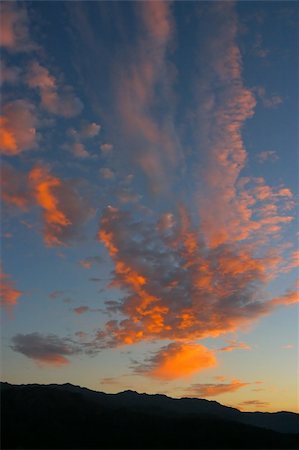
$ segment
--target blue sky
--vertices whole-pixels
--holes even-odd
[[[144,392],[210,398],[244,410],[298,410],[296,354],[298,338],[297,292],[296,285],[298,258],[296,211],[298,190],[298,139],[296,128],[298,117],[298,5],[294,2],[1,2],[1,105],[0,140],[2,159],[2,338],[3,380],[15,383],[69,382],[108,392],[117,392],[128,388]]]

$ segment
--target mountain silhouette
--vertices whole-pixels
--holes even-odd
[[[13,385],[1,382],[1,448],[48,449],[82,449],[121,448],[144,449],[166,448],[247,449],[298,449],[299,415],[291,412],[265,413],[247,413],[222,405],[215,401],[188,398],[176,399],[161,395],[140,394],[133,391],[126,391],[115,394],[107,394],[68,384],[59,385],[55,384],[45,385],[32,384],[28,385]]]

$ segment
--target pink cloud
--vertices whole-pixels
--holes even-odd
[[[275,162],[276,161],[279,159],[277,152],[272,150],[261,151],[257,156],[257,158],[259,162],[263,163],[267,161]]]
[[[1,23],[0,42],[0,46],[11,52],[28,52],[34,50],[36,47],[31,40],[29,33],[29,22],[26,8],[19,3],[13,2],[2,2],[1,6],[0,25]]]
[[[103,153],[103,154],[107,154],[111,152],[113,148],[113,145],[108,143],[105,143],[101,144],[100,148]]]
[[[26,81],[29,87],[36,89],[40,92],[42,106],[50,113],[69,118],[78,115],[82,110],[83,106],[79,98],[75,95],[70,87],[59,84],[56,78],[50,74],[49,70],[36,61],[34,61],[29,65],[26,77]]]
[[[173,103],[173,98],[171,94],[171,87],[173,79],[167,59],[167,54],[173,35],[173,23],[170,2],[156,1],[158,2],[141,2],[136,5],[136,13],[139,19],[139,25],[142,32],[134,50],[134,59],[129,51],[128,58],[125,64],[118,64],[118,77],[115,81],[117,109],[120,116],[120,122],[130,150],[128,155],[132,162],[140,168],[146,176],[149,182],[149,186],[152,192],[164,191],[168,189],[172,171],[176,168],[181,156],[175,130],[172,107]],[[167,107],[167,111],[158,119],[150,112],[153,106],[157,108],[157,104],[163,104],[163,111]],[[155,94],[158,88],[159,96]]]
[[[115,176],[114,172],[109,168],[107,167],[103,167],[105,168],[101,168],[99,172],[101,177],[107,180],[112,180]]]
[[[17,84],[20,80],[21,70],[19,67],[15,66],[8,66],[4,60],[3,58],[2,58],[0,70],[0,83],[3,84],[8,83],[13,84]]]
[[[7,103],[3,107],[3,114],[0,118],[0,152],[11,157],[19,154],[26,150],[34,149],[37,147],[38,135],[36,127],[37,127],[38,121],[36,111],[34,106],[30,101],[20,99]]]
[[[91,156],[83,144],[79,142],[76,142],[71,145],[71,151],[74,156],[81,159],[85,159],[90,157]]]

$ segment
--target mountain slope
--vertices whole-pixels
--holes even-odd
[[[239,422],[245,413],[223,406],[216,402],[194,399],[173,399],[160,395],[138,394],[129,390],[118,394],[106,394],[70,385],[24,385],[16,386],[1,382],[2,436],[2,448],[212,448],[298,448],[296,435],[284,434]],[[298,415],[294,415],[298,421]]]

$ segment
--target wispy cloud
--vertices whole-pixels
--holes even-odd
[[[77,307],[72,310],[75,314],[80,315],[90,312],[95,312],[102,311],[101,309],[97,308],[98,309],[92,308],[88,307],[90,306],[83,305],[78,307]]]
[[[205,398],[208,397],[213,397],[227,393],[235,392],[236,391],[251,384],[247,382],[243,382],[237,379],[235,379],[228,383],[218,383],[212,384],[214,383],[208,384],[210,383],[204,384],[199,383],[197,384],[193,384],[188,388],[187,393],[188,396],[192,395],[193,396]]]
[[[123,132],[127,142],[128,154],[132,163],[137,165],[147,177],[152,193],[167,189],[171,173],[177,166],[180,156],[179,148],[173,118],[171,88],[173,77],[169,69],[168,52],[170,44],[173,38],[174,31],[173,20],[170,2],[157,1],[136,3],[135,7],[138,20],[139,36],[134,50],[128,49],[126,61],[117,61],[117,79],[115,79],[116,101]],[[158,110],[158,104],[163,111],[163,115],[158,115],[151,112],[153,109]]]
[[[261,163],[263,163],[267,161],[274,162],[278,160],[279,158],[277,152],[273,150],[267,150],[260,152],[257,156],[257,160]]]
[[[262,104],[265,108],[269,108],[271,109],[276,108],[281,104],[282,104],[284,100],[282,96],[275,93],[269,94],[267,93],[265,88],[262,86],[257,86],[259,87],[255,88],[256,93]]]
[[[18,290],[15,286],[14,282],[8,274],[3,273],[1,267],[0,268],[1,269],[0,276],[0,292],[1,306],[8,308],[6,309],[10,309],[16,305],[18,301],[22,294],[22,291]]]
[[[219,351],[225,352],[229,352],[240,349],[245,350],[250,350],[251,348],[249,345],[244,342],[240,342],[233,340],[228,342],[230,343],[226,346],[219,349]]]
[[[83,268],[88,269],[95,265],[99,265],[103,263],[103,261],[101,257],[97,256],[90,256],[80,260],[79,263]]]
[[[262,409],[267,407],[271,404],[268,402],[267,402],[259,400],[247,400],[237,404],[238,408],[239,407],[242,409],[252,409],[256,410],[256,408]]]

